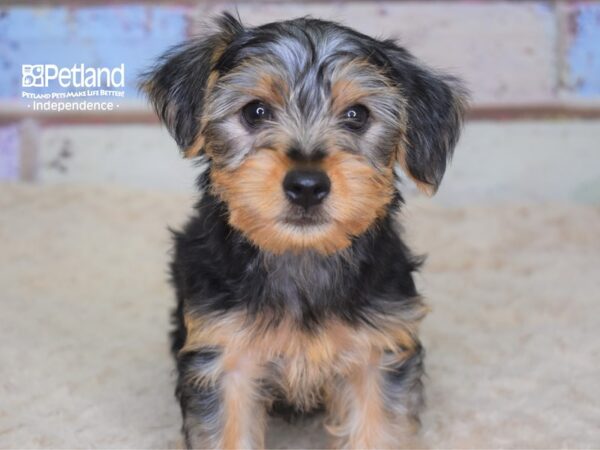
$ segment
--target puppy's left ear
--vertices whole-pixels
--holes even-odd
[[[236,35],[243,32],[243,25],[229,13],[225,13],[215,19],[215,27],[201,36],[174,47],[161,56],[156,65],[140,77],[140,88],[149,98],[156,112],[186,157],[194,157],[201,153],[204,145],[201,133],[201,124],[205,97],[218,75],[214,68],[219,58]]]
[[[459,81],[452,77],[436,73],[420,65],[412,55],[391,41],[384,41],[384,46],[392,78],[398,84],[402,94],[406,99],[406,123],[405,134],[398,147],[397,156],[398,162],[406,173],[416,184],[420,190],[431,196],[436,192],[441,182],[448,162],[451,158],[461,130],[468,94]]]

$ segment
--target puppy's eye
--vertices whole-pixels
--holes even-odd
[[[272,113],[269,107],[264,103],[260,101],[252,101],[242,108],[242,115],[243,119],[247,126],[251,128],[256,128],[265,121],[272,119]]]
[[[360,131],[364,129],[367,123],[369,116],[369,112],[367,108],[361,105],[356,104],[347,109],[343,114],[342,118],[344,127],[352,131]]]

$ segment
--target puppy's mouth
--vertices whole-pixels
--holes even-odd
[[[316,227],[326,225],[329,221],[326,215],[322,210],[322,208],[309,208],[308,210],[296,207],[293,207],[280,219],[283,224],[298,227],[305,228]]]

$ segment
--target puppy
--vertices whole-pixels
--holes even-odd
[[[416,331],[427,310],[415,288],[413,273],[420,265],[402,241],[394,218],[403,201],[397,186],[396,164],[428,195],[436,192],[459,135],[466,94],[455,79],[424,68],[407,51],[390,40],[377,40],[335,23],[305,17],[249,28],[227,13],[217,18],[214,31],[169,50],[143,79],[143,86],[157,113],[186,157],[206,162],[207,168],[197,181],[203,195],[189,224],[175,235],[175,253],[171,268],[178,304],[173,316],[172,349],[179,370],[176,394],[181,405],[185,442],[189,448],[263,448],[267,413],[285,409],[302,414],[323,406],[333,446],[344,448],[396,448],[405,444],[422,406],[423,350]]]

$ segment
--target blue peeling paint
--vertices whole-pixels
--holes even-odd
[[[8,126],[0,127],[0,180],[15,180],[19,179],[19,172],[20,164],[19,157],[20,139],[19,128],[15,125],[10,125]]]
[[[572,43],[568,53],[568,58],[572,88],[577,95],[584,97],[596,97],[600,96],[600,4],[596,3],[587,3],[577,5],[577,9],[573,14],[575,32]]]
[[[539,13],[552,15],[554,12],[554,7],[550,2],[544,1],[538,1],[533,4],[533,9]]]
[[[75,64],[83,64],[87,67],[118,67],[121,63],[125,64],[126,83],[125,87],[126,99],[137,98],[136,78],[138,74],[150,65],[156,56],[172,45],[185,39],[188,27],[188,7],[157,5],[150,6],[134,5],[119,5],[121,6],[72,8],[66,7],[18,7],[0,10],[0,98],[19,98],[21,94],[21,64],[54,64],[60,67],[71,67]],[[54,88],[38,88],[35,92],[58,92],[69,89]]]

